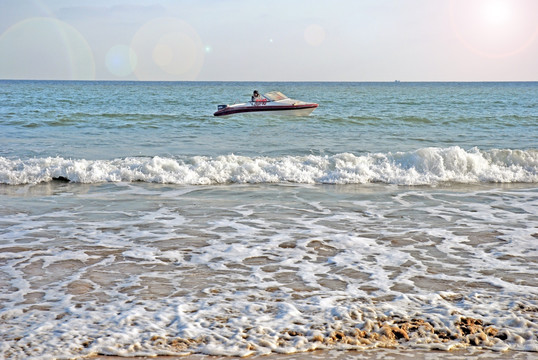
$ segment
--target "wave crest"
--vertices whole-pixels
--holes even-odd
[[[279,183],[286,182],[316,184],[351,184],[375,182],[402,185],[433,185],[443,182],[472,183],[487,182],[518,183],[538,183],[538,150],[524,150],[496,149],[484,151],[474,148],[467,151],[456,146],[448,148],[424,148],[411,152],[381,153],[361,155],[342,153],[331,156],[315,156],[249,157],[230,154],[216,157],[199,156],[174,158],[158,157],[134,157],[110,160],[65,159],[60,157],[54,157],[11,160],[0,156],[0,183],[9,185],[32,184],[60,179],[78,183],[123,182],[139,181],[157,183],[200,185],[236,183]]]

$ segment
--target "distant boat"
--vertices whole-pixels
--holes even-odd
[[[229,105],[218,105],[218,109],[214,114],[214,116],[221,116],[244,113],[264,113],[268,112],[280,115],[308,116],[313,110],[319,106],[317,103],[310,103],[297,100],[291,99],[279,91],[271,91],[261,96],[261,99],[244,103]]]

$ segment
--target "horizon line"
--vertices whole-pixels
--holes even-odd
[[[211,83],[219,82],[222,83],[279,83],[529,83],[538,82],[538,80],[149,80],[127,79],[20,79],[0,78],[0,81],[41,81],[74,82],[129,82],[152,83]]]

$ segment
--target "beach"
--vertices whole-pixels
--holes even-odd
[[[403,350],[387,349],[374,349],[376,350],[356,351],[320,351],[296,354],[284,355],[266,355],[249,357],[248,359],[261,360],[296,360],[319,359],[331,359],[340,360],[344,359],[359,360],[394,359],[405,359],[428,360],[438,359],[445,360],[454,360],[467,359],[471,357],[474,359],[490,359],[499,360],[503,359],[526,360],[535,358],[534,353],[516,352],[511,352],[501,353],[484,350],[472,351],[455,351],[451,352],[439,351]],[[231,358],[206,355],[191,355],[180,357],[153,357],[123,358],[102,356],[95,357],[96,360],[114,360],[116,359],[129,360],[153,359],[158,360],[227,360]]]

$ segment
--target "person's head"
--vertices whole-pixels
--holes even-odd
[[[254,96],[258,96],[259,94],[257,90],[254,90],[253,94]]]

